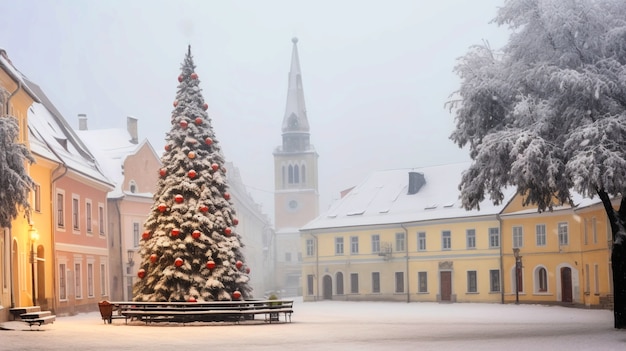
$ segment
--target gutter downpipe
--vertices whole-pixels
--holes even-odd
[[[9,267],[11,286],[10,292],[11,308],[15,308],[15,297],[13,283],[13,243],[11,239],[13,235],[12,234],[12,230],[9,230],[9,242],[7,243],[9,246]],[[6,110],[5,112],[8,117],[9,113],[9,109],[10,101],[18,92],[22,87],[22,82],[18,78],[17,83],[18,85],[15,91],[12,92],[7,99],[6,106]]]
[[[408,233],[408,229],[401,223],[400,225],[403,229],[405,232],[405,244],[406,272],[406,279],[407,303],[410,303],[410,288],[409,279],[410,275],[409,272],[409,257],[408,246],[409,248],[408,241],[409,236]]]
[[[502,278],[504,277],[503,255],[503,246],[501,241],[502,235],[502,221],[501,217],[498,213],[496,216],[499,224],[499,235],[498,242],[499,240],[500,260],[499,258],[500,264],[500,277],[502,281],[500,282],[500,286],[501,304],[505,304],[504,297],[504,283]]]

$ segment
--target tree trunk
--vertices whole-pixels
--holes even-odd
[[[619,210],[614,209],[610,198],[606,192],[599,190],[598,193],[603,203],[612,231],[612,247],[611,258],[613,286],[614,308],[614,327],[617,329],[626,329],[626,239],[626,197],[622,197]]]

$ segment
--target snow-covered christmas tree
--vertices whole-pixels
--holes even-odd
[[[191,51],[189,47],[178,78],[179,84],[171,120],[172,126],[166,137],[165,151],[161,159],[163,166],[159,172],[159,179],[154,197],[155,202],[145,223],[141,244],[141,265],[138,271],[138,279],[134,286],[134,301],[211,301],[238,300],[250,297],[251,289],[248,284],[250,270],[243,259],[241,238],[236,229],[238,222],[229,194],[223,155],[207,112],[208,106],[202,95]]]

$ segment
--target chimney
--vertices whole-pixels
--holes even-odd
[[[130,142],[134,144],[138,144],[138,124],[137,119],[131,116],[127,116],[127,130],[131,137],[131,138]]]
[[[86,114],[78,114],[79,130],[82,131],[88,130],[87,123],[87,118]]]
[[[417,193],[421,187],[425,184],[425,179],[423,174],[422,173],[414,172],[409,172],[409,178],[408,195],[412,195]]]

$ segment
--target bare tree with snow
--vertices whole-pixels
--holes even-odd
[[[626,329],[626,199],[623,195],[626,190],[626,2],[619,0],[508,0],[498,11],[494,22],[511,30],[509,41],[497,56],[487,44],[473,47],[459,61],[455,70],[462,80],[457,98],[446,105],[455,113],[456,127],[450,138],[460,147],[468,146],[473,163],[464,175],[460,185],[463,204],[467,209],[476,208],[487,194],[496,204],[503,200],[502,187],[516,186],[519,194],[524,194],[525,203],[538,206],[539,211],[551,210],[555,206],[566,203],[572,204],[571,195],[574,191],[589,197],[599,196],[603,203],[612,229],[613,244],[611,257],[613,273],[615,328]],[[621,201],[617,210],[612,204],[612,198]]]
[[[2,116],[0,119],[0,190],[0,227],[6,227],[10,228],[13,220],[17,217],[21,209],[28,216],[30,209],[30,204],[28,200],[29,192],[34,187],[34,182],[28,174],[25,166],[25,162],[33,163],[35,161],[27,147],[23,144],[17,142],[19,133],[19,128],[15,118],[11,116]]]

